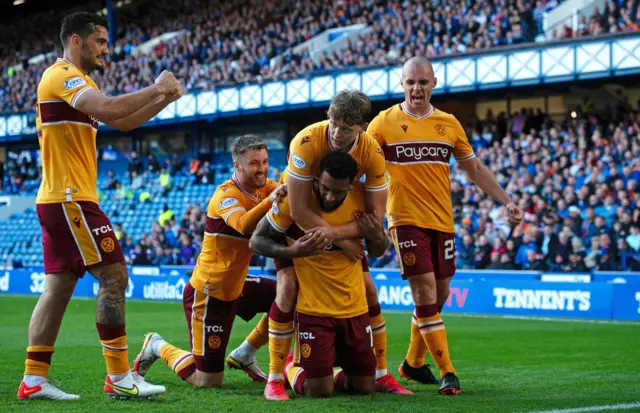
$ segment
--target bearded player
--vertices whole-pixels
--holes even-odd
[[[277,203],[260,223],[251,240],[251,247],[254,252],[279,259],[293,259],[299,286],[296,301],[296,334],[295,354],[286,361],[286,372],[289,382],[296,393],[303,394],[313,397],[329,397],[335,389],[363,394],[369,394],[375,391],[375,358],[372,352],[373,336],[365,290],[362,264],[347,257],[339,247],[332,245],[314,253],[305,247],[321,232],[312,230],[306,234],[291,217],[290,211],[292,199],[285,197],[282,202]],[[374,215],[364,213],[364,186],[359,182],[354,186],[358,165],[348,154],[337,151],[324,156],[319,166],[319,175],[313,182],[310,209],[321,216],[329,225],[338,226],[355,221],[366,238],[368,251],[375,256],[383,255],[389,243],[383,228]],[[334,374],[334,364],[343,368]]]
[[[321,231],[327,243],[332,243],[340,248],[346,256],[355,261],[362,261],[365,268],[365,281],[369,313],[374,331],[374,344],[376,356],[376,377],[378,390],[398,394],[413,394],[406,390],[388,373],[386,359],[387,339],[385,322],[378,302],[377,291],[369,272],[361,241],[362,234],[354,221],[342,226],[329,226],[325,220],[310,207],[313,201],[312,180],[317,176],[320,163],[324,156],[333,152],[348,153],[358,164],[357,180],[366,175],[364,200],[366,213],[376,213],[376,218],[381,225],[385,210],[387,181],[383,153],[377,142],[365,132],[367,118],[372,107],[367,96],[359,91],[343,90],[334,97],[328,109],[328,120],[313,124],[300,131],[291,142],[288,166],[281,180],[286,183],[291,206],[291,216],[302,228]],[[293,311],[297,294],[296,273],[291,260],[275,260],[278,290],[276,299],[269,314],[269,342],[270,356],[269,379],[264,394],[267,400],[288,400],[282,373],[293,335]]]
[[[192,348],[187,352],[168,343],[158,334],[151,332],[146,334],[142,349],[135,361],[134,370],[144,377],[153,363],[160,358],[182,379],[196,387],[220,387],[223,383],[225,354],[236,314],[248,322],[257,314],[268,312],[275,297],[276,288],[275,281],[258,277],[247,277],[251,255],[249,248],[249,238],[261,218],[267,213],[274,201],[285,194],[285,187],[267,178],[269,163],[266,144],[251,134],[237,138],[232,147],[232,155],[235,172],[231,178],[217,188],[209,204],[205,227],[203,247],[191,278],[183,293],[183,304]],[[244,343],[231,354],[232,367],[242,369],[256,381],[265,381],[266,376],[259,368],[255,359],[256,350],[268,342],[268,318],[263,317]]]
[[[154,396],[164,392],[165,387],[151,385],[130,370],[125,329],[125,293],[129,279],[124,257],[109,220],[98,206],[96,144],[98,120],[124,132],[136,128],[149,120],[183,93],[179,83],[171,73],[165,71],[156,79],[155,84],[137,92],[114,97],[104,97],[88,73],[105,65],[105,57],[109,52],[106,19],[83,11],[66,16],[62,21],[60,36],[64,50],[63,58],[59,59],[43,73],[37,92],[36,118],[37,132],[42,158],[42,180],[36,199],[36,210],[41,227],[46,277],[44,293],[40,297],[31,317],[24,377],[18,391],[18,399],[70,400],[80,397],[62,391],[48,381],[48,373],[56,340],[65,311],[79,278],[89,271],[99,282],[96,309],[96,324],[106,364],[107,375],[104,381],[104,392],[111,397],[138,398]]]
[[[405,95],[405,101],[378,114],[368,127],[368,131],[378,142],[384,151],[390,180],[390,191],[387,209],[389,224],[399,260],[402,277],[408,280],[415,304],[409,351],[399,370],[401,376],[423,382],[429,374],[423,360],[427,347],[440,371],[441,381],[439,392],[443,394],[460,394],[459,380],[450,358],[445,327],[439,314],[449,295],[449,283],[455,272],[454,226],[450,190],[450,158],[452,154],[476,185],[507,208],[509,225],[516,226],[522,221],[523,214],[501,187],[492,172],[475,156],[462,127],[455,117],[433,107],[430,102],[432,91],[437,83],[430,61],[416,56],[403,65],[401,82]]]

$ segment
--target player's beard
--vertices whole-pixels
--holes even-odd
[[[237,174],[238,179],[245,185],[257,190],[263,188],[266,184],[266,173],[259,177],[255,174],[251,175],[241,170]]]
[[[317,181],[314,181],[314,193],[319,204],[321,208],[324,212],[332,212],[336,210],[343,204],[346,199],[346,197],[339,201],[331,204],[328,204],[326,200],[321,196],[318,183]]]
[[[98,60],[98,56],[101,56],[104,60],[104,56],[100,54],[99,55],[94,52],[90,48],[87,43],[83,43],[81,50],[81,62],[84,69],[88,71],[95,70],[100,70],[104,69],[103,64]]]

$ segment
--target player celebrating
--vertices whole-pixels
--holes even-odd
[[[370,124],[368,130],[383,148],[390,178],[390,194],[387,212],[392,235],[397,252],[403,278],[408,279],[415,304],[409,351],[399,371],[402,376],[422,382],[431,374],[423,360],[426,352],[425,343],[439,368],[442,380],[439,392],[443,394],[458,394],[460,390],[459,382],[450,359],[445,328],[440,316],[442,308],[449,295],[449,284],[455,270],[454,226],[450,194],[449,161],[452,153],[474,183],[507,208],[510,224],[515,227],[523,218],[522,212],[499,185],[494,175],[475,156],[462,127],[454,116],[435,109],[430,103],[432,92],[437,82],[430,62],[420,57],[414,57],[403,65],[401,82],[405,95],[404,102],[380,113]]]
[[[258,313],[268,312],[275,297],[275,281],[256,277],[246,278],[252,253],[249,249],[249,236],[277,198],[285,196],[285,185],[279,186],[267,177],[269,164],[266,144],[252,135],[240,136],[233,144],[232,153],[235,175],[217,188],[209,204],[203,246],[192,276],[183,293],[183,304],[190,336],[191,353],[167,343],[158,333],[148,333],[134,365],[134,370],[144,377],[155,360],[160,358],[181,378],[196,387],[218,387],[222,385],[224,373],[224,357],[236,313],[248,322]],[[233,367],[243,369],[255,380],[264,381],[267,377],[259,368],[255,359],[257,349],[268,342],[268,323],[265,316],[239,349],[232,353],[229,361]]]
[[[88,74],[91,70],[103,68],[108,50],[107,20],[94,14],[80,12],[64,17],[60,35],[65,54],[43,73],[37,92],[37,133],[42,156],[42,181],[36,199],[36,209],[42,232],[46,279],[44,292],[40,297],[31,317],[25,372],[18,391],[18,398],[68,400],[80,397],[63,392],[47,381],[55,341],[68,303],[78,280],[88,270],[99,282],[96,311],[96,324],[106,363],[107,375],[104,384],[104,392],[110,396],[133,398],[154,396],[164,392],[165,387],[151,385],[132,372],[129,367],[125,327],[125,291],[129,280],[123,254],[109,220],[98,207],[97,182],[96,137],[99,120],[119,130],[130,130],[140,126],[182,95],[182,88],[172,74],[165,71],[156,80],[155,84],[137,92],[116,97],[105,97]]]
[[[296,306],[296,333],[295,355],[287,361],[286,369],[289,382],[297,393],[315,397],[329,397],[335,389],[367,394],[375,392],[375,359],[372,352],[373,340],[366,299],[362,263],[350,259],[335,245],[320,251],[315,250],[323,245],[322,232],[318,231],[305,232],[291,217],[292,200],[286,196],[281,203],[276,204],[260,223],[250,242],[253,251],[260,254],[281,259],[293,259],[299,285]],[[367,240],[367,248],[372,255],[379,256],[386,251],[388,240],[381,225],[373,214],[363,213],[365,193],[362,183],[353,186],[359,165],[348,155],[342,152],[331,152],[321,160],[319,177],[314,180],[310,208],[330,225],[339,226],[350,222],[356,217],[357,224]],[[341,366],[343,370],[333,374],[334,363]]]
[[[345,254],[355,260],[364,258],[361,242],[352,240],[362,236],[356,224],[352,223],[338,227],[329,227],[323,218],[309,207],[313,201],[312,190],[313,177],[317,176],[320,162],[325,155],[334,152],[349,153],[358,164],[358,179],[366,173],[365,211],[369,213],[376,212],[377,219],[381,223],[385,212],[387,180],[382,149],[365,131],[367,118],[371,109],[370,101],[366,95],[358,91],[343,90],[333,98],[328,111],[328,120],[311,125],[299,132],[290,144],[289,164],[282,178],[287,184],[292,217],[301,227],[307,229],[320,228],[327,240],[342,248]],[[269,341],[270,357],[269,380],[264,393],[267,400],[288,400],[284,385],[283,366],[291,344],[293,328],[293,309],[297,292],[295,271],[291,260],[276,260],[278,290],[276,299],[269,314]],[[376,377],[379,390],[400,394],[410,394],[386,370],[386,327],[378,302],[376,288],[370,276],[365,257],[365,281],[370,315],[374,330],[374,344],[377,362]]]

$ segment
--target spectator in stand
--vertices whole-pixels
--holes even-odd
[[[120,28],[108,66],[96,79],[103,92],[109,95],[132,92],[148,85],[164,69],[171,70],[184,80],[188,89],[210,90],[218,86],[269,80],[284,80],[332,69],[398,63],[415,54],[430,57],[464,53],[544,39],[541,28],[543,12],[552,9],[557,2],[526,0],[503,2],[477,0],[467,3],[445,0],[434,2],[323,2],[319,0],[268,2],[260,0],[233,0],[226,2],[211,2],[207,0],[159,0],[152,3],[134,2],[119,9]],[[57,47],[50,32],[60,18],[58,11],[25,17],[0,28],[3,41],[0,47],[0,113],[34,109],[37,79],[56,57]],[[566,26],[551,39],[638,30],[637,0],[617,8],[612,1],[604,13],[597,13],[587,22],[583,19],[575,32]],[[365,24],[370,29],[355,39],[349,39],[344,50],[325,54],[313,60],[307,48],[294,53],[292,48],[327,30],[359,23]],[[140,44],[170,31],[178,34],[158,44],[146,55],[137,48]],[[31,27],[43,27],[38,36],[28,32]],[[37,63],[29,59],[44,53],[43,59]]]

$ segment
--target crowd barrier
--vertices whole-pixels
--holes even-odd
[[[588,318],[619,320],[640,320],[640,273],[626,272],[598,272],[587,274],[559,274],[535,272],[486,271],[459,271],[451,282],[451,292],[444,311],[451,312],[524,316]],[[192,267],[167,266],[163,267],[129,267],[130,278],[126,294],[127,298],[146,300],[181,300],[184,287],[190,278]],[[372,276],[378,289],[380,305],[383,309],[404,310],[411,311],[414,307],[408,283],[402,280],[397,269],[372,269]],[[44,291],[45,275],[42,267],[0,271],[0,294],[40,294]],[[98,289],[98,282],[88,274],[79,280],[74,297],[95,297]],[[273,277],[273,273],[253,266],[248,273],[260,276]]]

